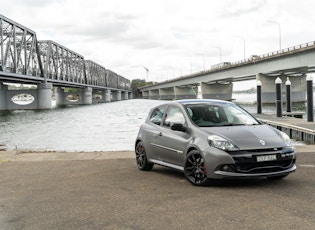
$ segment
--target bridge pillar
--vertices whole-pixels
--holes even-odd
[[[275,103],[276,101],[276,95],[275,88],[276,90],[275,81],[277,77],[278,76],[266,76],[262,74],[257,74],[256,78],[261,81],[262,85],[261,90],[262,88],[262,103]],[[291,83],[291,101],[294,102],[305,102],[306,100],[306,75],[302,75],[304,76],[290,76],[289,79]],[[282,84],[282,101],[286,103],[286,88],[285,84]],[[286,82],[288,76],[281,76],[279,78],[283,81],[281,82]]]
[[[5,110],[9,109],[7,107],[7,96],[8,86],[3,84],[4,83],[0,82],[0,110]]]
[[[158,100],[159,98],[159,90],[158,89],[156,90],[150,90],[149,93],[149,99]]]
[[[142,98],[145,99],[149,99],[150,98],[150,94],[149,91],[142,91]]]
[[[128,100],[128,92],[127,91],[123,91],[122,94],[122,100]]]
[[[38,94],[38,109],[51,109],[52,105],[52,91],[53,85],[50,83],[42,83],[37,86]]]
[[[83,103],[81,104],[85,105],[89,105],[92,104],[92,88],[90,87],[86,87],[85,89],[84,87],[83,94]]]
[[[111,90],[107,90],[107,89],[103,91],[104,101],[107,102],[111,102]]]
[[[57,87],[55,91],[56,103],[57,107],[59,105],[65,105],[66,98],[65,94],[64,89],[60,88],[62,87]]]
[[[115,91],[112,91],[112,101],[121,101],[121,91],[119,90]]]
[[[128,92],[128,99],[133,99],[133,93],[132,92]]]
[[[173,100],[175,97],[175,91],[174,87],[170,88],[165,88],[159,89],[159,99],[162,100]]]
[[[174,86],[175,98],[176,100],[185,99],[196,99],[198,94],[198,88],[195,86],[179,86],[181,87],[176,86],[175,88]]]
[[[202,98],[205,99],[211,99],[228,100],[232,100],[232,97],[233,85],[231,82],[227,83],[215,83],[209,84],[202,82],[201,85],[201,90]]]

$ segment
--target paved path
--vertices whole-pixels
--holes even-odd
[[[283,180],[277,181],[271,181],[263,179],[250,180],[218,181],[207,187],[195,187],[185,180],[183,174],[167,168],[155,166],[151,172],[144,172],[137,169],[133,152],[53,153],[28,153],[0,152],[0,229],[120,229],[256,229],[314,229],[315,223],[315,157],[314,146],[297,146],[298,154],[297,171]]]
[[[315,122],[309,122],[305,120],[299,118],[287,117],[277,117],[276,115],[272,114],[254,114],[255,117],[272,126],[288,134],[292,139],[310,144],[315,144]]]
[[[272,121],[286,124],[300,127],[311,130],[314,132],[315,132],[315,122],[309,122],[305,120],[300,118],[288,117],[278,117],[274,114],[253,114],[256,118],[265,120],[269,120]]]

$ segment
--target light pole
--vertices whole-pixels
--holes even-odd
[[[279,31],[279,47],[281,51],[281,27],[280,23],[279,23],[275,21],[268,20],[267,22],[272,23],[274,23],[278,25]]]
[[[219,49],[220,55],[220,63],[222,63],[222,55],[221,48],[219,47],[212,47],[215,48]]]
[[[244,60],[246,58],[245,45],[245,41],[244,37],[240,36],[235,36],[233,37],[241,38],[243,41],[244,57]]]
[[[190,71],[192,75],[192,61],[189,59],[190,63],[190,69],[191,71]]]
[[[144,66],[143,67],[146,71],[146,80],[148,83],[148,75],[149,69]]]

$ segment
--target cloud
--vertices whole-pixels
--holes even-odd
[[[145,76],[144,65],[150,70],[150,79],[165,79],[202,70],[220,61],[218,47],[222,50],[222,61],[236,61],[243,58],[243,40],[234,36],[242,36],[246,42],[246,56],[266,53],[277,50],[279,38],[277,26],[266,21],[275,20],[281,24],[282,32],[282,46],[287,47],[314,40],[314,33],[311,29],[315,16],[310,9],[315,8],[315,2],[311,0],[305,0],[298,2],[291,0],[200,0],[196,1],[186,0],[161,0],[157,1],[139,0],[108,0],[104,1],[94,0],[50,0],[46,1],[38,0],[12,0],[1,3],[1,14],[35,31],[39,40],[52,40],[108,68],[130,79]]]

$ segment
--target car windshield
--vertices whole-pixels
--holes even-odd
[[[235,104],[230,103],[214,104],[210,104],[204,103],[206,104],[189,104],[185,105],[186,110],[191,119],[193,123],[200,127],[210,127],[229,126],[252,125],[257,125],[260,123],[243,109]]]

